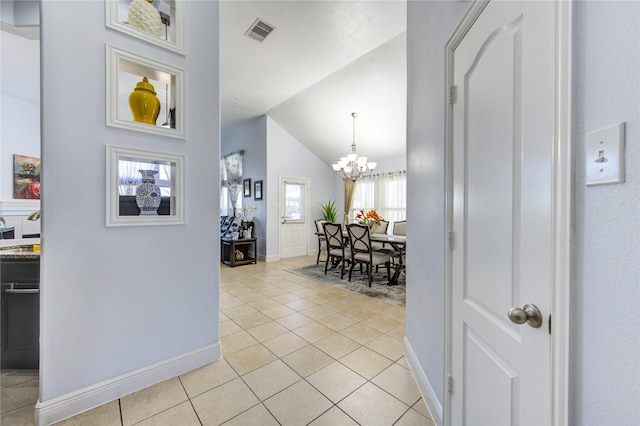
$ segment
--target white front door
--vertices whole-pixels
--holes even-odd
[[[280,230],[279,234],[280,248],[280,258],[285,258],[301,256],[306,256],[308,253],[308,236],[309,232],[308,209],[308,181],[303,179],[293,179],[280,177]]]
[[[552,308],[551,292],[554,272],[554,113],[555,4],[551,1],[489,1],[453,51],[452,74],[454,88],[452,101],[452,226],[454,243],[451,255],[451,371],[452,387],[449,425],[547,425],[552,423],[551,341],[549,319]],[[511,307],[522,308],[527,304],[535,304],[541,313],[541,324],[537,327],[512,322],[508,314]]]

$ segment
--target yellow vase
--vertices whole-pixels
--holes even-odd
[[[137,83],[136,87],[129,97],[129,103],[134,121],[148,124],[155,125],[160,111],[160,102],[156,95],[155,89],[148,81],[147,77],[143,77],[143,80]]]

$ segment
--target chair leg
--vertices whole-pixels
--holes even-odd
[[[343,279],[345,270],[345,260],[346,259],[342,258],[341,265],[341,279]]]
[[[385,263],[387,272],[387,279],[389,280],[391,279],[390,270],[390,263],[389,261]]]
[[[372,279],[373,267],[371,264],[367,264],[368,277],[369,283],[368,282],[369,287],[371,287]]]
[[[329,263],[331,259],[331,258],[327,252],[327,258],[325,264],[324,274],[326,275],[327,273]]]

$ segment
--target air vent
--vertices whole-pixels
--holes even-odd
[[[245,35],[258,41],[262,42],[271,34],[275,27],[267,23],[258,17],[250,27],[245,33]]]

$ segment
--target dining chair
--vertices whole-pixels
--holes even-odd
[[[379,226],[377,223],[374,223],[370,230],[371,233],[379,233],[384,234],[388,232],[389,221],[382,220]]]
[[[318,240],[318,251],[317,260],[316,264],[318,265],[320,260],[321,253],[327,251],[326,246],[326,238],[324,233],[323,224],[329,221],[323,219],[315,220],[316,231],[316,235]]]
[[[393,229],[392,233],[395,235],[401,235],[406,236],[406,220],[402,220],[404,221],[398,221],[394,222]]]
[[[372,243],[370,237],[370,231],[369,227],[358,224],[349,224],[347,227],[351,250],[351,265],[349,271],[349,280],[351,282],[352,272],[356,264],[366,265],[369,284],[370,288],[373,277],[373,266],[385,265],[387,270],[387,277],[390,281],[390,269],[391,255],[373,250]]]
[[[347,246],[344,238],[341,224],[329,222],[324,222],[323,227],[327,252],[327,256],[324,273],[327,274],[329,263],[332,262],[332,268],[337,266],[339,261],[341,268],[341,279],[343,278],[345,270],[345,262],[350,258],[351,254],[350,248]]]

